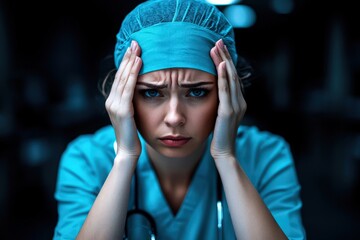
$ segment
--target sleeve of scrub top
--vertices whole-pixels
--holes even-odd
[[[293,158],[289,145],[282,137],[270,134],[271,133],[265,133],[260,141],[259,150],[259,157],[257,162],[258,166],[254,169],[258,169],[257,173],[261,175],[258,178],[257,188],[260,194],[267,206],[282,229],[289,239],[306,239],[305,231],[302,224],[301,211],[302,203],[300,197],[300,184],[299,184]]]
[[[93,166],[91,154],[87,154],[86,152],[94,152],[93,145],[88,136],[82,136],[70,143],[61,158],[58,173],[55,195],[58,205],[58,220],[53,238],[54,240],[67,239],[75,239],[99,191],[99,184],[95,173],[93,170]]]

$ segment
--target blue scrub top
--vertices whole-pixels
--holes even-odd
[[[289,239],[307,239],[301,217],[301,209],[300,188],[291,152],[288,143],[281,137],[265,131],[261,131],[253,126],[242,126],[238,128],[236,143],[236,156],[244,170],[278,223]],[[139,208],[150,213],[155,220],[158,233],[157,239],[169,240],[174,239],[217,239],[217,210],[216,206],[217,194],[217,171],[213,160],[210,154],[210,135],[205,153],[195,172],[187,193],[177,214],[173,214],[161,189],[159,182],[146,152],[144,139],[139,134],[143,149],[137,165],[138,171],[138,194]],[[59,166],[55,197],[58,202],[58,214],[59,218],[56,226],[53,239],[75,239],[95,199],[112,167],[115,155],[113,147],[115,136],[113,128],[109,125],[100,129],[95,133],[80,136],[71,142],[63,154]],[[223,204],[224,214],[222,235],[224,239],[236,239],[224,193],[223,194]],[[132,209],[134,201],[134,184],[132,184],[128,209]]]

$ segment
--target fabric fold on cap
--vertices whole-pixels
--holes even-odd
[[[140,72],[142,74],[158,70],[170,68],[191,68],[201,70],[216,75],[216,68],[210,56],[210,51],[216,41],[220,39],[220,36],[210,31],[206,31],[193,24],[181,22],[177,22],[173,23],[166,23],[155,25],[132,34],[131,38],[137,41],[142,49],[142,53],[141,57],[143,61],[143,66]]]
[[[141,56],[143,64],[139,74],[143,74],[154,71],[171,68],[190,68],[204,71],[217,76],[216,68],[210,55],[210,51],[215,45],[216,41],[223,39],[224,43],[227,47],[234,63],[237,63],[237,56],[233,28],[221,11],[214,6],[203,1],[195,0],[170,0],[166,1],[155,0],[142,3],[126,16],[116,37],[117,39],[114,54],[114,59],[116,67],[118,68],[127,49],[130,45],[132,40],[137,40],[142,51]]]

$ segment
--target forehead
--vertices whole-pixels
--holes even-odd
[[[169,68],[171,69],[167,69],[159,70],[147,73],[139,76],[138,78],[138,82],[152,82],[157,83],[174,82],[174,81],[179,83],[194,82],[204,82],[202,81],[211,82],[215,82],[216,78],[215,76],[209,73],[200,70],[187,68]]]

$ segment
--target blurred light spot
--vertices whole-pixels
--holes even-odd
[[[74,110],[81,110],[87,107],[88,99],[87,101],[86,87],[82,81],[78,78],[75,77],[77,76],[73,76],[73,80],[70,81],[73,83],[68,85],[68,89],[66,91],[66,99],[65,104],[70,108]]]
[[[294,0],[272,0],[271,2],[271,6],[276,13],[283,14],[288,14],[292,12],[294,8]]]
[[[50,157],[50,146],[48,141],[49,140],[40,138],[41,139],[30,139],[26,141],[22,144],[21,151],[21,157],[24,164],[30,166],[34,166],[39,165],[47,161]]]
[[[215,5],[229,5],[234,4],[240,2],[240,0],[205,0],[209,3]]]
[[[224,9],[224,13],[227,18],[234,28],[247,28],[253,26],[256,20],[256,14],[254,10],[251,7],[243,5],[232,5],[234,6],[229,6]]]

